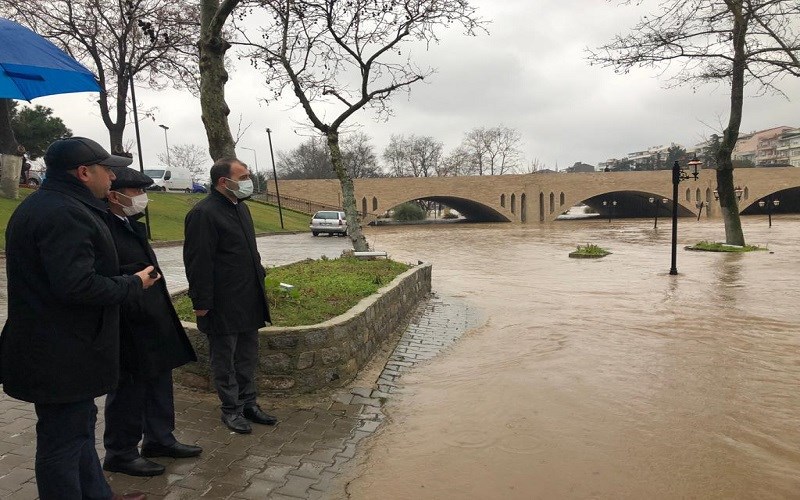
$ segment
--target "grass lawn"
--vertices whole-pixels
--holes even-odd
[[[183,223],[186,213],[201,199],[208,195],[202,194],[160,193],[148,192],[150,202],[148,206],[151,220],[151,230],[153,239],[158,241],[183,239]],[[281,232],[279,215],[277,207],[249,200],[248,205],[253,217],[256,233]],[[12,213],[22,199],[34,191],[26,188],[20,188],[20,200],[0,199],[0,241],[3,249],[5,245],[5,229]],[[283,215],[285,231],[308,231],[310,216],[284,208]]]
[[[267,269],[266,286],[273,326],[295,326],[316,324],[340,315],[356,305],[361,299],[370,295],[408,269],[408,265],[386,259],[372,260],[362,260],[350,257],[334,259],[307,260],[285,266]],[[190,322],[196,322],[188,296],[182,296],[177,299],[175,305],[181,319]],[[285,292],[279,288],[279,282],[294,285],[295,289],[291,292]]]

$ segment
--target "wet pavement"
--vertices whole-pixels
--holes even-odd
[[[468,307],[456,299],[434,297],[420,305],[406,331],[395,345],[388,345],[351,385],[338,391],[273,400],[261,400],[262,406],[280,419],[276,426],[254,426],[252,435],[239,435],[231,432],[220,422],[217,397],[213,394],[176,387],[176,436],[181,442],[200,445],[205,450],[200,457],[187,459],[156,458],[168,468],[164,475],[150,478],[139,478],[116,473],[106,473],[112,488],[116,492],[143,491],[152,499],[191,499],[195,498],[234,499],[317,499],[345,497],[346,480],[354,474],[353,460],[362,441],[380,429],[385,418],[382,408],[398,389],[402,375],[419,363],[431,359],[461,336],[477,320]],[[6,499],[33,499],[37,497],[33,465],[35,450],[35,415],[31,404],[14,400],[3,394],[0,398],[0,497]],[[276,265],[321,255],[338,256],[347,243],[342,238],[310,238],[307,234],[259,238],[259,246],[263,256]],[[180,247],[157,248],[162,268],[170,283],[181,283]],[[99,415],[97,448],[102,460],[103,398],[98,398]]]

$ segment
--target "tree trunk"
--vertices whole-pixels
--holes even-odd
[[[743,17],[741,1],[735,3],[730,8],[734,16],[733,36],[732,40],[734,51],[734,57],[732,66],[731,99],[729,123],[723,134],[722,140],[716,153],[717,167],[716,177],[720,205],[724,223],[727,244],[744,246],[745,244],[733,179],[732,153],[738,139],[742,115],[744,96],[744,75],[746,67],[745,45],[747,28],[746,21]]]
[[[346,215],[347,225],[347,232],[353,245],[354,251],[368,251],[369,249],[367,242],[362,232],[361,223],[355,198],[353,180],[348,174],[345,167],[339,143],[339,139],[338,132],[329,130],[326,135],[333,168],[341,184],[343,199],[343,207]]]
[[[123,122],[115,124],[112,126],[108,127],[110,143],[110,152],[115,153],[124,152],[123,138],[125,125],[124,120]]]
[[[8,99],[0,99],[0,154],[17,154],[18,144],[14,135],[11,123],[10,110],[11,112],[11,101]]]
[[[224,157],[235,157],[235,143],[227,120],[230,110],[225,100],[225,85],[228,79],[228,75],[224,65],[225,52],[230,48],[230,44],[222,38],[220,22],[220,30],[216,31],[212,25],[212,21],[217,13],[219,4],[218,0],[203,0],[201,10],[201,35],[198,44],[200,55],[199,65],[201,82],[200,86],[201,114],[209,145],[209,154],[214,161]]]

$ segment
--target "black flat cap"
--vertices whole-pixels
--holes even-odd
[[[137,170],[126,167],[120,167],[118,168],[113,168],[116,179],[112,181],[111,190],[117,190],[123,188],[141,188],[143,189],[153,184],[153,179]]]
[[[132,158],[128,157],[112,155],[105,150],[101,145],[90,139],[82,137],[71,137],[55,141],[47,148],[44,158],[47,169],[68,170],[76,169],[80,166],[88,166],[97,164],[110,167],[123,167],[132,164]]]

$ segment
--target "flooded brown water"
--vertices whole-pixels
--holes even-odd
[[[375,246],[402,260],[426,260],[434,263],[434,291],[466,301],[480,310],[485,322],[444,354],[403,377],[403,392],[388,405],[389,423],[368,445],[363,468],[347,488],[352,498],[799,498],[800,490],[800,216],[780,216],[769,230],[764,216],[743,219],[748,244],[768,245],[773,253],[725,254],[678,251],[678,276],[670,276],[670,221],[660,220],[657,233],[649,220],[558,222],[549,226],[475,225],[370,229],[368,236]],[[723,222],[680,219],[679,244],[724,240]],[[614,252],[600,261],[568,259],[568,251],[583,243],[596,243]]]

